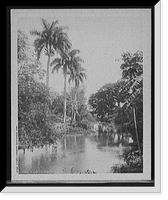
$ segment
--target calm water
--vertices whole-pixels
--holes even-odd
[[[128,138],[120,138],[117,134],[112,138],[100,138],[97,136],[92,134],[90,135],[68,135],[64,137],[57,147],[53,145],[46,145],[40,148],[36,147],[29,149],[21,149],[17,152],[19,152],[19,170],[21,174],[28,173],[54,173],[58,174],[67,173],[67,174],[72,173],[76,173],[83,172],[87,170],[93,171],[99,173],[105,173],[109,172],[112,166],[116,164],[123,163],[123,159],[122,155],[130,149],[128,142]]]

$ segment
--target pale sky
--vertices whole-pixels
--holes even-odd
[[[62,9],[57,9],[55,10],[24,10],[18,11],[19,15],[17,22],[18,28],[27,34],[31,43],[32,43],[35,38],[34,36],[30,36],[30,30],[36,29],[38,30],[42,30],[41,18],[43,18],[50,22],[58,20],[60,26],[67,26],[68,28],[67,32],[72,45],[72,49],[80,49],[80,57],[85,61],[82,65],[87,71],[87,80],[85,80],[86,92],[86,96],[87,98],[105,84],[115,82],[121,78],[120,62],[116,61],[116,59],[120,58],[123,53],[127,52],[134,53],[139,50],[146,52],[146,42],[145,37],[150,34],[150,9],[84,9]],[[50,70],[50,77],[49,86],[52,87],[55,91],[59,92],[63,91],[63,76],[61,72],[52,74]],[[44,69],[46,69],[47,61],[47,57],[42,53],[40,60],[42,63]],[[67,88],[70,86],[67,82]]]

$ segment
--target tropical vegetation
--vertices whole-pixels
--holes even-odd
[[[120,61],[123,63],[120,66],[122,73],[121,77],[117,82],[105,84],[96,92],[90,96],[88,102],[85,96],[85,88],[83,83],[87,78],[87,72],[82,66],[84,61],[80,56],[80,50],[72,48],[72,44],[66,31],[68,27],[63,27],[59,25],[57,20],[49,23],[44,19],[41,20],[43,28],[41,31],[31,29],[30,33],[35,36],[33,47],[34,47],[33,53],[30,49],[30,43],[27,35],[20,30],[17,33],[18,84],[18,128],[19,144],[28,146],[50,144],[56,143],[64,134],[71,133],[90,133],[92,129],[92,125],[97,122],[104,123],[110,127],[113,123],[117,128],[117,132],[128,133],[132,136],[134,143],[132,151],[125,155],[125,164],[121,166],[113,167],[112,172],[126,172],[134,168],[136,172],[142,172],[143,167],[143,54],[140,50],[133,54],[128,52],[121,55]],[[61,94],[52,90],[49,84],[50,68],[57,79],[57,74],[62,69],[64,81],[64,90]],[[43,70],[40,60],[41,53],[47,56],[47,70]],[[67,91],[67,82],[71,88]],[[46,81],[43,80],[46,76]]]
[[[71,49],[72,44],[71,43],[66,32],[67,27],[58,26],[58,21],[55,21],[50,24],[46,20],[42,19],[43,31],[34,30],[30,31],[30,34],[36,36],[34,43],[34,53],[30,49],[30,43],[27,35],[20,30],[18,30],[17,44],[18,62],[18,118],[19,122],[18,127],[19,141],[21,145],[29,145],[27,146],[38,144],[53,143],[60,138],[62,134],[72,131],[67,125],[68,122],[70,127],[72,123],[79,127],[84,127],[83,123],[87,118],[88,113],[85,98],[85,89],[79,87],[86,77],[86,70],[80,66],[84,61],[77,55],[80,51]],[[50,69],[52,66],[52,73],[57,72],[62,69],[64,77],[64,90],[63,94],[59,94],[51,90],[49,86],[49,81]],[[43,52],[47,57],[47,70],[42,69],[42,66],[39,59]],[[69,83],[74,82],[74,85],[68,94],[66,85],[67,79],[69,76]],[[58,124],[64,122],[60,129]],[[76,128],[74,131],[82,132],[81,130]],[[46,84],[43,80],[46,75]],[[55,55],[55,59],[51,60]]]
[[[97,119],[99,121],[109,123],[114,122],[118,127],[118,132],[123,132],[130,133],[134,141],[134,151],[138,150],[138,154],[135,155],[139,157],[142,165],[143,153],[143,54],[141,51],[137,51],[137,52],[133,54],[129,53],[124,53],[121,58],[122,62],[120,67],[122,71],[122,78],[115,83],[110,83],[103,86],[94,94],[91,95],[89,99],[89,103],[91,107],[92,113]],[[125,160],[130,159],[130,155],[125,157]],[[126,160],[126,166],[128,166],[128,162]]]

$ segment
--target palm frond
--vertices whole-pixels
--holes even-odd
[[[80,57],[78,56],[73,58],[75,62],[80,63],[84,63],[84,60]]]
[[[83,83],[84,81],[82,76],[78,76],[78,80]]]
[[[60,34],[65,32],[66,29],[67,31],[68,27],[66,26],[67,27],[63,26],[56,26],[55,28],[54,26],[54,31],[57,36]]]
[[[138,76],[132,80],[128,81],[124,87],[124,90],[127,90],[128,97],[127,98],[124,104],[123,103],[123,107],[126,111],[132,104],[135,104],[135,102],[142,99],[143,95],[143,75],[141,74],[142,75]]]
[[[82,67],[80,67],[80,72],[86,72],[86,69]]]
[[[52,70],[52,72],[53,74],[56,70],[58,74],[59,69],[62,67],[62,64],[58,64],[54,66]]]
[[[75,55],[80,53],[80,50],[74,49],[69,52],[70,57],[72,57],[72,59]]]
[[[37,54],[37,60],[39,60],[41,55],[41,53],[44,47],[44,44],[43,44],[36,50]]]
[[[62,59],[60,58],[55,58],[50,64],[50,66],[52,66],[56,64],[61,64]]]
[[[58,51],[62,59],[63,60],[67,62],[69,61],[68,53],[64,50],[60,48]]]
[[[34,42],[35,51],[37,49],[44,44],[45,44],[45,40],[42,38],[36,38]]]
[[[50,27],[49,23],[43,18],[41,19],[44,29],[48,31]]]
[[[54,48],[57,52],[61,53],[59,52],[63,53],[63,52],[67,53],[71,47],[72,45],[68,37],[67,33],[63,32],[59,30],[56,32],[55,31],[54,39],[55,37],[54,44]]]
[[[80,75],[83,79],[87,79],[87,77],[86,73],[82,73],[81,71]]]
[[[33,30],[29,32],[31,33],[29,34],[41,37],[41,32],[36,30]]]
[[[136,77],[133,83],[130,88],[129,92],[127,93],[131,93],[132,91],[138,89],[136,88],[141,88],[140,85],[142,84],[143,80],[143,76],[141,73],[141,75]]]
[[[87,78],[85,71],[87,71],[83,68],[81,67],[79,68],[75,69],[77,68],[72,68],[70,69],[70,73],[69,84],[72,80],[72,83],[74,81],[77,88],[79,86],[80,82],[82,83],[85,81],[83,80]]]
[[[58,20],[57,20],[53,22],[52,23],[50,27],[50,30],[54,29],[55,25],[58,24]]]
[[[45,44],[45,40],[41,38],[37,38],[34,42],[35,51],[37,52],[37,59],[39,59],[43,48],[44,48]]]

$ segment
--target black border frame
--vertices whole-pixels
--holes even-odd
[[[155,126],[154,128],[155,122],[155,110],[154,106],[155,102],[154,96],[155,98],[155,59],[154,61],[155,55],[155,14],[154,7],[158,1],[154,1],[153,5],[137,6],[127,6],[129,5],[121,6],[6,6],[6,103],[7,101],[6,108],[6,177],[3,183],[4,185],[0,187],[0,192],[5,186],[11,187],[15,186],[16,187],[29,187],[27,186],[34,187],[73,187],[155,187],[155,144],[154,146],[155,140]],[[50,183],[15,183],[11,182],[11,12],[10,14],[11,9],[72,9],[77,9],[116,9],[132,9],[130,8],[139,9],[141,8],[146,9],[151,9],[151,87],[151,127],[151,181],[132,182],[125,181],[127,182],[116,182],[90,183]]]

